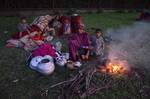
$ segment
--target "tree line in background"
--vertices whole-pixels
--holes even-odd
[[[101,9],[99,8],[112,9],[137,9],[150,8],[150,0],[0,0],[0,9],[3,10],[7,10],[30,9],[47,9],[64,8],[78,8],[76,9],[81,8],[96,8]]]

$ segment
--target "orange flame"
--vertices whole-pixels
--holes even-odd
[[[128,70],[129,72],[129,67],[126,61],[118,60],[112,60],[107,62],[105,67],[101,68],[102,73],[103,72],[106,72],[112,74],[123,74],[127,72]]]

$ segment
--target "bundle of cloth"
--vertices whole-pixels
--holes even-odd
[[[44,15],[46,16],[40,16],[36,18],[26,30],[22,32],[18,32],[12,35],[12,37],[9,41],[8,39],[6,46],[9,47],[21,47],[25,49],[27,51],[31,51],[38,47],[39,45],[43,44],[45,39],[47,39],[48,36],[46,34],[47,32],[53,30],[49,27],[49,23],[53,18],[53,17],[49,15]]]

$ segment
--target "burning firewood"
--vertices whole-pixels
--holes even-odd
[[[110,60],[106,62],[105,66],[101,66],[99,70],[102,72],[105,72],[109,73],[113,75],[122,75],[130,71],[130,68],[127,62],[128,61],[122,60]]]
[[[125,87],[126,83],[125,79],[131,80],[135,77],[137,78],[136,74],[140,76],[137,72],[139,71],[130,67],[129,69],[129,66],[125,60],[114,60],[112,61],[108,61],[105,66],[98,66],[100,68],[97,68],[97,66],[93,66],[94,65],[90,64],[84,68],[79,71],[78,72],[78,73],[73,76],[69,79],[65,81],[58,83],[54,85],[50,86],[50,88],[55,88],[56,86],[59,90],[59,94],[58,99],[76,99],[76,97],[80,98],[81,99],[85,99],[90,96],[107,90],[110,89],[111,89],[116,86],[120,85],[120,83],[124,85]],[[123,82],[119,82],[121,81],[117,78],[120,77],[124,79]],[[141,80],[141,76],[139,79]],[[131,76],[132,74],[132,78]]]

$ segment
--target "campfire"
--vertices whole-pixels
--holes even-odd
[[[129,66],[126,60],[112,59],[114,60],[111,60],[107,61],[105,66],[103,66],[100,68],[100,72],[108,73],[114,75],[122,75],[126,73],[130,70]]]
[[[130,69],[127,61],[126,60],[116,59],[107,60],[105,66],[99,66],[101,67],[97,69],[95,63],[95,66],[92,66],[92,63],[87,65],[88,66],[82,69],[76,74],[68,80],[64,81],[61,82],[54,85],[50,86],[50,88],[55,88],[53,87],[61,86],[59,90],[60,90],[60,96],[59,94],[58,99],[74,99],[75,96],[82,98],[80,99],[85,99],[85,98],[97,93],[102,92],[100,91],[106,90],[112,87],[116,84],[116,82],[113,76],[116,75],[123,75],[129,72]]]

